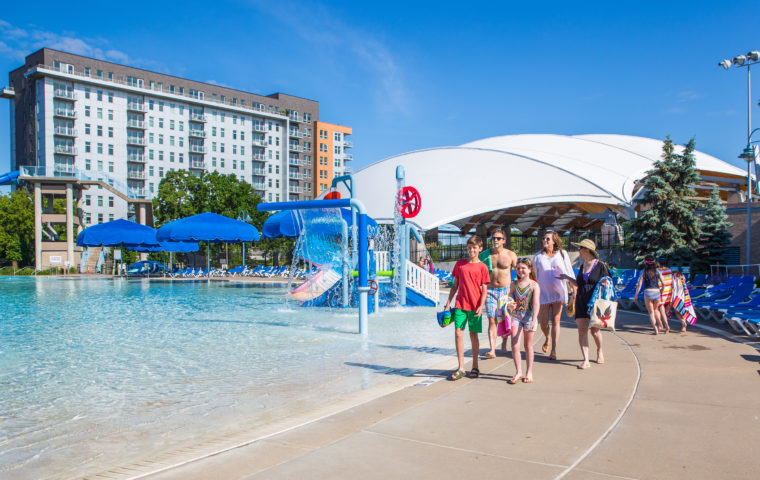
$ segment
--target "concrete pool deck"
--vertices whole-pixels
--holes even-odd
[[[652,335],[645,315],[620,311],[617,333],[604,332],[606,364],[578,370],[580,355],[573,323],[565,318],[559,345],[559,362],[549,362],[544,354],[536,354],[535,383],[510,385],[505,382],[515,371],[510,357],[481,360],[479,379],[441,380],[455,365],[455,358],[440,368],[407,373],[398,372],[398,381],[386,393],[304,422],[294,421],[278,430],[252,432],[234,448],[221,448],[214,454],[167,457],[125,467],[86,478],[231,479],[306,478],[312,479],[399,478],[485,478],[489,477],[593,479],[616,478],[756,478],[760,463],[760,346],[709,326],[691,329],[685,334]]]

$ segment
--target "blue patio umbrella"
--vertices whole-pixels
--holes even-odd
[[[132,249],[144,247],[158,247],[160,245],[156,238],[156,230],[148,226],[122,219],[116,220],[91,226],[79,232],[77,239],[76,245],[84,247],[96,246],[109,247],[123,247],[128,249]]]
[[[244,222],[210,212],[206,212],[194,216],[181,219],[170,222],[158,229],[156,237],[158,241],[191,242],[220,243],[237,243],[259,241],[260,235],[256,227]],[[207,254],[207,270],[209,270],[210,259]]]

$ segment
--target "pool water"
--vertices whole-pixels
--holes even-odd
[[[297,411],[318,406],[389,380],[389,370],[427,367],[449,358],[454,366],[453,330],[438,328],[434,308],[386,309],[370,316],[368,342],[357,334],[357,310],[303,309],[284,301],[285,285],[224,282],[173,282],[117,279],[5,278],[0,281],[0,478],[70,478],[137,461],[160,452],[198,443],[203,439],[256,426],[275,408]]]

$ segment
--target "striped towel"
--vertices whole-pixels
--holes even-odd
[[[668,267],[658,269],[661,275],[662,279],[662,284],[663,288],[660,303],[663,304],[672,302],[673,284],[673,273]]]
[[[673,273],[673,293],[672,304],[673,308],[685,321],[693,326],[697,319],[696,314],[691,301],[689,292],[682,274],[678,273]]]

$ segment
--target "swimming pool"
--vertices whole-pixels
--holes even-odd
[[[432,308],[385,310],[370,316],[368,341],[364,342],[357,332],[356,310],[302,309],[284,302],[285,285],[203,281],[193,282],[108,279],[4,278],[0,280],[0,478],[70,478],[141,460],[149,454],[190,445],[208,437],[249,428],[266,420],[273,410],[292,412],[315,407],[388,380],[387,372],[402,368],[423,368],[449,358],[455,366],[452,329],[439,329]]]

